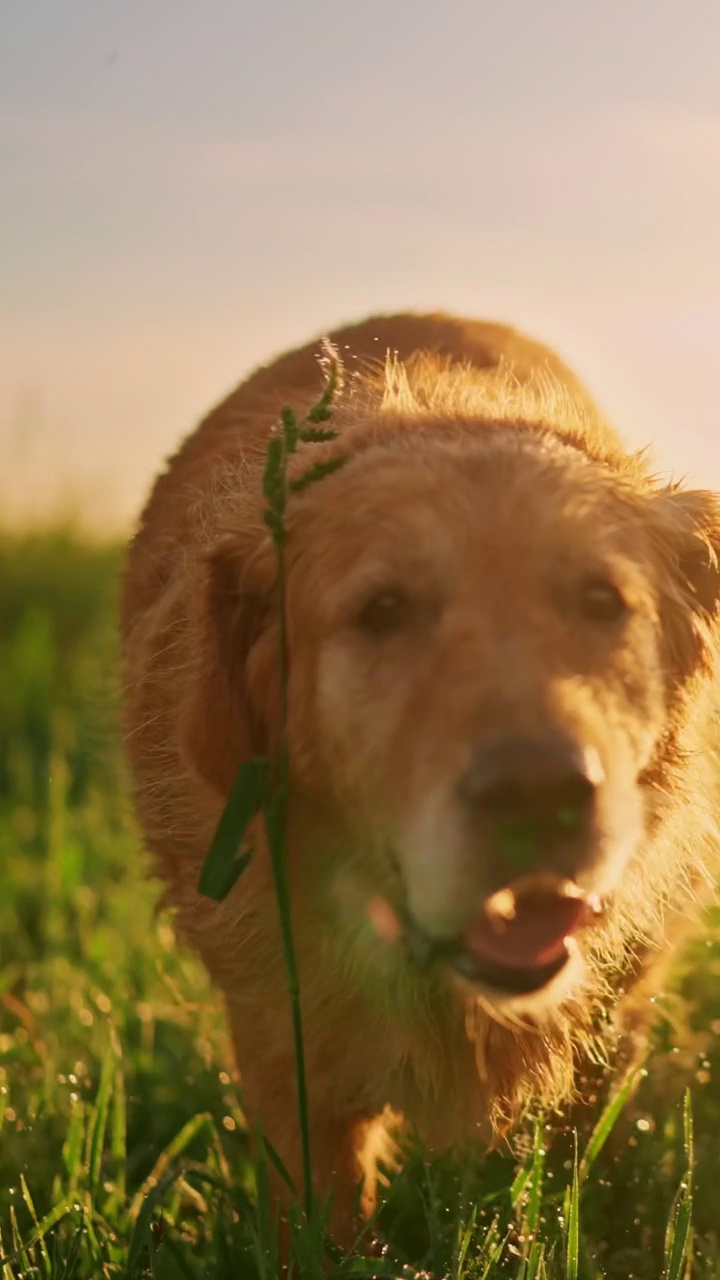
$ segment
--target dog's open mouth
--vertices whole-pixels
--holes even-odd
[[[603,910],[595,895],[585,894],[574,882],[551,876],[527,876],[489,898],[480,914],[472,920],[460,936],[451,940],[430,938],[412,918],[398,926],[415,961],[424,967],[443,959],[469,983],[506,995],[529,995],[545,988],[563,971],[577,953],[576,934],[596,921]]]
[[[489,899],[484,910],[466,929],[454,954],[448,957],[462,975],[472,981],[513,994],[529,994],[543,988],[565,968],[576,948],[575,935],[599,916],[601,908],[597,899],[585,894],[571,881],[537,877],[529,877]]]

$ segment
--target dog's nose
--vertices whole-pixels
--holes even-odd
[[[529,857],[568,837],[580,834],[591,819],[597,790],[603,779],[602,765],[596,751],[583,748],[571,740],[555,734],[535,739],[507,739],[485,744],[476,749],[470,766],[461,781],[461,794],[465,803],[480,818],[492,826],[503,845],[518,847],[518,842],[525,847]]]

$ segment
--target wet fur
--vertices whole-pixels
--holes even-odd
[[[720,513],[714,496],[664,488],[647,472],[645,458],[627,454],[577,379],[550,351],[507,328],[443,316],[376,317],[331,335],[345,363],[347,384],[336,413],[338,444],[308,446],[296,466],[339,452],[354,460],[386,450],[393,466],[371,472],[375,498],[390,514],[402,488],[402,460],[452,467],[476,448],[496,448],[538,454],[539,486],[551,486],[559,468],[586,465],[590,490],[601,470],[646,533],[667,674],[653,752],[642,780],[649,815],[643,855],[629,867],[623,893],[589,957],[589,976],[579,991],[557,1005],[505,1013],[448,988],[433,974],[421,978],[399,954],[387,958],[368,932],[359,885],[372,880],[379,853],[353,840],[352,787],[332,775],[334,756],[317,723],[313,689],[302,684],[314,636],[304,629],[302,590],[322,596],[350,565],[355,549],[344,544],[342,506],[337,509],[335,561],[297,568],[295,594],[289,601],[291,692],[290,750],[300,797],[292,806],[288,836],[294,925],[305,1023],[314,1167],[319,1192],[334,1191],[337,1227],[347,1226],[357,1172],[357,1135],[363,1124],[389,1104],[416,1126],[435,1150],[474,1135],[486,1140],[517,1120],[528,1104],[558,1105],[572,1095],[579,1060],[604,1057],[617,1028],[639,1026],[653,983],[653,965],[666,962],[674,935],[693,920],[714,876],[713,765],[709,744],[714,710]],[[279,716],[273,555],[262,520],[261,480],[268,434],[286,402],[302,413],[317,397],[320,381],[316,341],[256,372],[200,424],[158,479],[129,552],[124,601],[126,739],[145,836],[182,937],[197,949],[224,996],[247,1101],[298,1181],[300,1165],[290,1019],[272,884],[261,823],[255,823],[253,863],[224,904],[200,898],[196,885],[211,836],[239,762],[278,744]],[[329,896],[317,889],[331,864],[338,888]],[[310,546],[313,509],[309,507],[304,536]],[[302,530],[302,502],[289,528]],[[533,537],[533,509],[527,508],[527,537]],[[498,547],[498,574],[510,572]],[[345,857],[347,877],[333,869]],[[553,502],[551,487],[537,501]]]

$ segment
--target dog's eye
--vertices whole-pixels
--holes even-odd
[[[400,629],[408,619],[410,612],[410,603],[400,592],[388,590],[374,595],[364,605],[356,617],[356,625],[366,633],[379,636],[389,634]]]
[[[581,584],[579,602],[583,615],[591,621],[612,623],[620,620],[628,611],[628,606],[621,592],[611,581],[597,577],[590,577]]]

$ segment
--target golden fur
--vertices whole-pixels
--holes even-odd
[[[345,364],[346,384],[335,413],[338,441],[302,446],[293,466],[342,454],[348,464],[289,501],[286,605],[290,662],[288,733],[293,789],[288,834],[290,882],[305,1028],[314,1168],[318,1191],[334,1190],[337,1225],[347,1219],[356,1175],[357,1132],[389,1104],[436,1149],[475,1134],[488,1141],[531,1103],[555,1105],[570,1097],[579,1060],[602,1056],[617,1011],[633,1019],[632,988],[647,998],[648,975],[713,878],[712,763],[707,739],[714,708],[720,509],[714,495],[659,485],[640,456],[628,455],[576,378],[550,351],[509,329],[442,315],[374,318],[331,335]],[[197,877],[239,762],[277,747],[280,725],[273,551],[263,520],[262,474],[267,438],[286,402],[304,412],[321,387],[317,341],[258,371],[200,424],[156,483],[129,553],[125,592],[126,734],[143,828],[182,936],[197,948],[224,996],[247,1101],[298,1180],[300,1167],[290,1016],[270,871],[261,820],[253,824],[251,865],[222,905],[198,896]],[[584,970],[572,987],[523,1004],[495,1002],[436,969],[421,975],[400,946],[377,940],[366,919],[369,898],[406,891],[428,929],[460,920],[469,895],[487,891],[487,867],[458,829],[453,790],[469,744],[485,732],[559,725],[596,744],[609,764],[599,857],[578,874],[609,897],[607,916],[583,944]],[[350,620],[364,596],[389,582],[407,586],[422,603],[408,632],[377,644],[353,632]],[[633,608],[619,634],[594,629],[574,612],[571,584],[586,568],[615,574]]]

